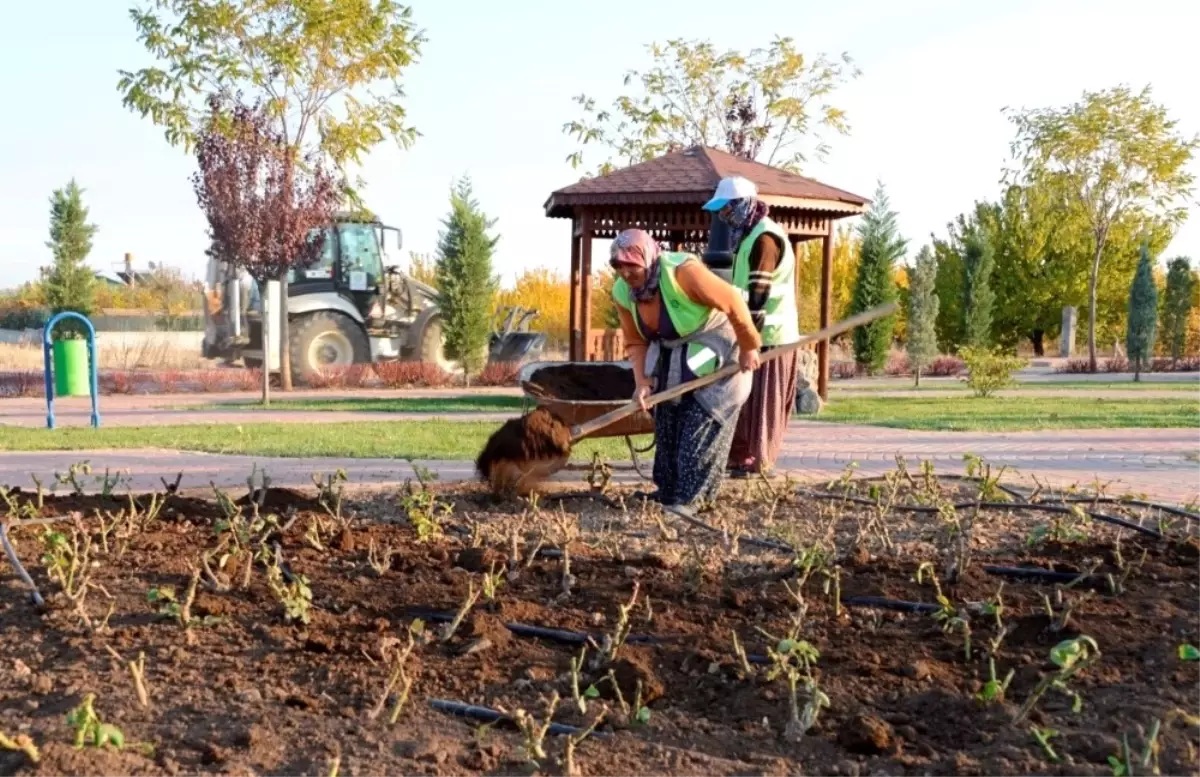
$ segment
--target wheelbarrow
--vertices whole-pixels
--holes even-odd
[[[546,408],[557,415],[570,427],[592,420],[626,405],[632,399],[634,382],[632,365],[627,361],[556,362],[541,361],[524,364],[517,375],[525,397],[523,412],[529,412],[531,405]],[[654,437],[645,448],[636,448],[633,436],[655,434],[654,418],[650,412],[639,411],[583,438],[624,437],[635,471],[644,481],[651,478],[644,472],[640,458],[654,449]],[[597,398],[608,386],[616,396]],[[619,370],[627,373],[627,391],[623,379],[616,379]],[[568,375],[570,380],[551,381],[547,378]]]

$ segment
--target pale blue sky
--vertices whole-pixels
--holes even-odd
[[[1189,0],[1125,2],[986,2],[920,0],[833,3],[796,0],[574,3],[543,0],[414,0],[414,20],[428,32],[425,53],[406,78],[410,118],[423,135],[408,152],[382,145],[365,164],[368,204],[387,221],[404,229],[406,250],[433,251],[452,178],[469,172],[484,210],[498,219],[497,267],[507,282],[522,266],[567,266],[569,224],[543,217],[546,195],[578,178],[564,160],[573,147],[560,126],[577,115],[571,96],[585,91],[606,103],[619,92],[624,71],[647,64],[644,44],[673,37],[709,38],[719,46],[746,49],[767,43],[775,33],[793,36],[805,53],[850,51],[864,72],[836,98],[849,114],[853,134],[834,140],[830,159],[805,171],[815,178],[869,197],[882,178],[914,250],[977,198],[994,197],[1012,133],[1001,107],[1063,104],[1076,99],[1084,88],[1151,84],[1187,134],[1200,131],[1199,68],[1193,49],[1200,13]],[[98,269],[112,269],[129,250],[140,266],[150,260],[178,265],[198,278],[204,268],[205,229],[187,178],[195,167],[192,158],[166,144],[159,129],[122,107],[115,87],[118,67],[134,68],[146,61],[127,14],[130,0],[67,0],[38,3],[7,0],[0,35],[0,72],[6,73],[6,115],[0,126],[0,287],[31,279],[50,256],[45,246],[49,193],[76,176],[100,228],[90,262]],[[1166,253],[1200,259],[1200,220],[1193,216]]]

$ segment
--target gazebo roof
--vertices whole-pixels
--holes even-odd
[[[573,218],[577,207],[626,205],[701,205],[711,197],[719,181],[724,177],[743,176],[755,184],[762,200],[773,206],[848,215],[861,213],[869,202],[867,198],[824,184],[812,179],[704,146],[694,146],[600,176],[584,180],[553,192],[545,203],[546,216],[553,218]]]

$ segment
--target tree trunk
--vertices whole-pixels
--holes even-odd
[[[1103,245],[1102,239],[1097,235],[1089,286],[1089,322],[1088,333],[1089,355],[1089,372],[1096,373],[1098,369],[1096,346],[1096,314],[1098,279],[1099,268]]]
[[[920,385],[921,369],[920,365],[916,365],[914,368],[914,387],[919,388]]]
[[[270,406],[270,338],[271,334],[270,319],[270,311],[266,280],[260,283],[261,291],[262,329],[262,406]]]
[[[1044,330],[1035,330],[1031,333],[1030,338],[1035,356],[1042,357],[1045,355],[1044,346]]]
[[[292,390],[292,381],[290,363],[288,307],[288,271],[285,271],[280,278],[281,304],[280,339],[280,355],[281,391],[288,392]]]
[[[1140,382],[1141,360],[1140,356],[1134,359],[1134,382]]]

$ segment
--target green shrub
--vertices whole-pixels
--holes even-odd
[[[976,347],[963,347],[958,351],[968,370],[967,384],[976,397],[986,397],[998,390],[1014,384],[1013,374],[1025,366],[1027,362],[1024,358],[1004,353],[999,347],[991,349]]]

